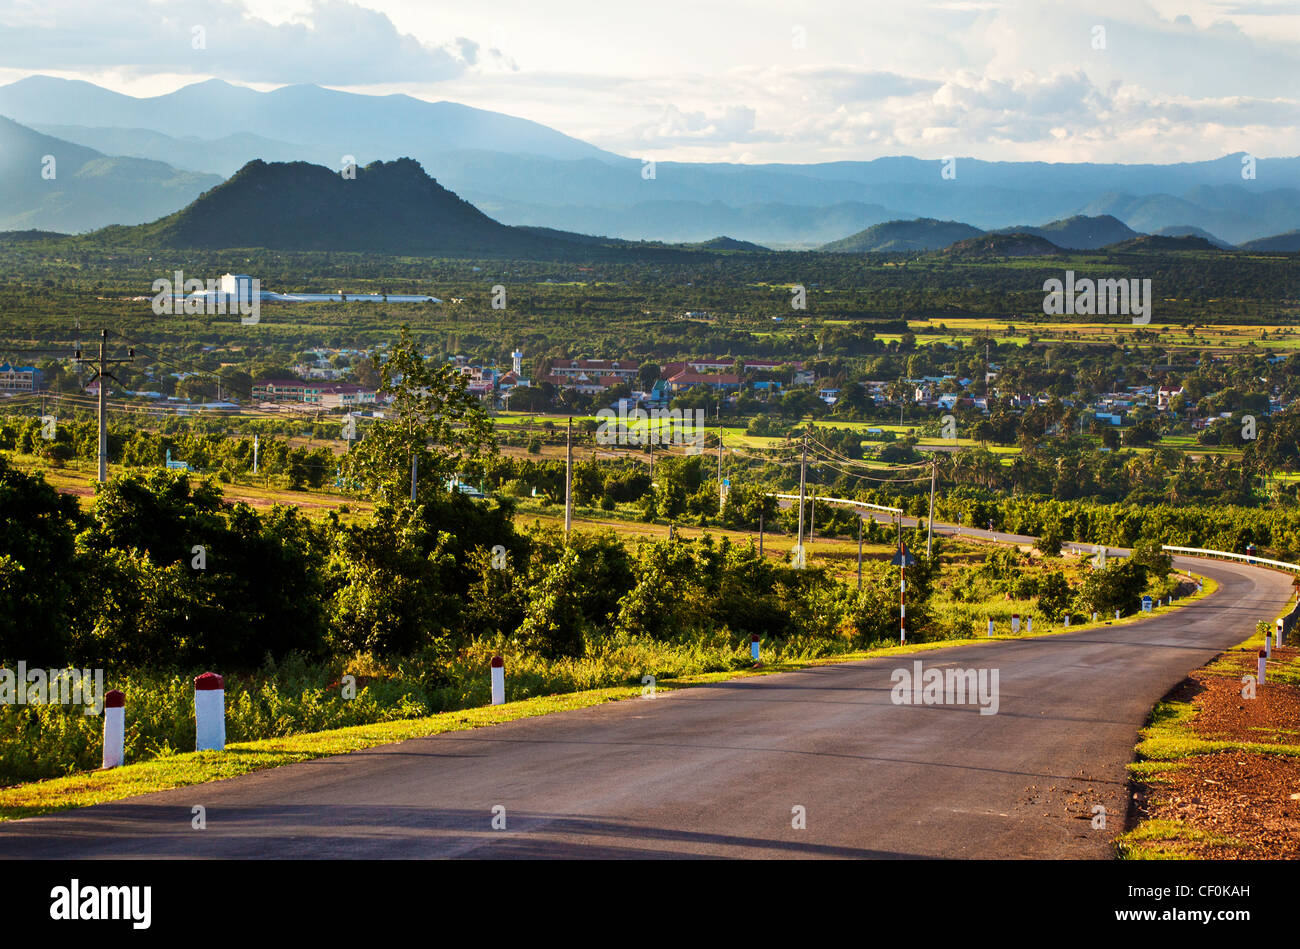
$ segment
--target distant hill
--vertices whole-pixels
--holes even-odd
[[[1006,257],[1059,256],[1065,253],[1063,249],[1045,238],[1032,234],[1018,233],[990,233],[960,241],[942,250],[944,255],[960,258]]]
[[[1016,233],[1031,234],[1044,238],[1060,248],[1087,250],[1095,249],[1136,237],[1139,233],[1112,215],[1089,216],[1085,215],[1076,215],[1041,226],[1018,226],[999,229],[999,233]]]
[[[1257,186],[1248,188],[1237,185],[1202,185],[1191,188],[1179,196],[1165,193],[1141,194],[1109,193],[1091,201],[1081,210],[1085,214],[1113,214],[1141,233],[1157,233],[1164,227],[1191,225],[1213,234],[1230,243],[1239,245],[1250,240],[1295,229],[1300,225],[1300,191],[1295,188],[1276,188],[1265,190]],[[1294,176],[1269,180],[1297,180]]]
[[[220,177],[181,171],[159,161],[114,157],[39,132],[0,116],[0,230],[49,230],[76,232],[115,223],[135,223],[152,220],[188,202],[220,182]]]
[[[1226,250],[1235,249],[1234,245],[1219,238],[1210,232],[1198,227],[1187,225],[1177,225],[1161,228],[1153,232],[1155,236],[1183,237],[1188,236],[1200,237],[1217,247]]]
[[[71,236],[66,233],[40,230],[13,230],[11,231],[0,231],[0,243],[28,243],[49,240],[60,240]]]
[[[510,230],[548,240],[561,241],[569,243],[590,246],[635,246],[633,242],[617,238],[584,234],[552,228],[529,226],[512,226]]]
[[[1242,250],[1257,251],[1288,252],[1300,251],[1300,230],[1295,230],[1247,242],[1240,245]]]
[[[1184,236],[1141,235],[1131,239],[1115,243],[1104,248],[1107,252],[1158,252],[1181,251],[1218,251],[1223,250],[1203,237],[1189,235]]]
[[[683,246],[693,249],[712,251],[729,251],[764,252],[770,249],[752,242],[734,239],[726,236],[719,236],[706,241]]]
[[[178,168],[219,175],[224,178],[233,174],[250,160],[279,161],[303,160],[336,167],[342,153],[326,146],[288,142],[245,132],[207,139],[190,134],[183,135],[169,134],[146,128],[97,127],[36,123],[31,126],[41,132],[111,155],[160,159]]]
[[[941,221],[929,218],[919,218],[911,221],[889,221],[875,225],[839,240],[828,243],[818,249],[824,252],[841,253],[899,252],[936,250],[985,233],[978,228],[956,221]]]
[[[130,245],[215,248],[252,247],[287,250],[340,250],[431,255],[468,253],[542,255],[577,250],[576,243],[510,228],[497,222],[440,185],[414,160],[406,158],[359,167],[353,180],[327,168],[302,162],[284,163],[250,162],[228,181],[207,192],[184,209],[147,225],[108,228],[95,235],[106,242]]]

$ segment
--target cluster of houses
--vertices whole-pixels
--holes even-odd
[[[748,385],[754,392],[769,394],[782,390],[781,382],[768,379],[749,380],[737,370],[737,359],[700,357],[665,364],[659,367],[659,379],[652,381],[642,379],[641,363],[629,360],[556,360],[542,380],[563,389],[573,389],[583,394],[598,395],[618,386],[627,386],[632,392],[631,401],[653,406],[667,403],[672,397],[699,386],[720,394],[735,394]],[[740,360],[745,372],[773,373],[788,366],[793,369],[792,385],[811,385],[815,380],[815,374],[800,362],[790,363],[772,360]],[[634,389],[634,385],[647,383],[650,388]]]
[[[782,393],[784,383],[792,387],[816,386],[816,374],[798,361],[725,357],[696,357],[659,365],[657,378],[650,379],[636,360],[582,359],[554,359],[537,382],[597,397],[618,388],[622,406],[666,407],[674,397],[699,387],[732,401],[745,389],[763,398]],[[353,370],[344,364],[369,352],[345,349],[308,349],[291,377],[263,380],[252,386],[251,399],[264,407],[301,406],[314,410],[358,411],[376,408],[382,400],[376,390],[348,379]],[[948,374],[904,380],[914,403],[944,411],[966,408],[988,414],[990,400],[1000,398],[1019,410],[1048,402],[1048,396],[1003,390],[996,385],[999,366],[988,366],[989,396],[970,394],[971,379]],[[1167,412],[1183,390],[1181,386],[1145,385],[1093,396],[1086,407],[1098,421],[1118,427],[1126,424],[1133,413]],[[535,384],[523,371],[524,351],[515,349],[510,370],[471,363],[468,356],[451,357],[451,367],[466,377],[469,392],[493,406],[508,406],[512,391]],[[0,396],[40,391],[42,373],[34,367],[0,363]],[[855,382],[876,405],[897,404],[896,380]],[[1191,419],[1194,430],[1211,427],[1231,412]],[[817,396],[831,406],[841,397],[840,388],[817,388]],[[190,408],[239,408],[236,403],[217,401]],[[136,396],[163,399],[160,392],[131,392]],[[96,394],[98,381],[85,386],[87,394]],[[1274,398],[1270,412],[1286,407]],[[171,397],[166,401],[189,404],[187,400]],[[172,373],[180,379],[190,373]]]
[[[953,381],[959,389],[965,390],[972,380],[949,375],[929,376],[905,381],[912,387],[914,403],[938,409],[972,408],[988,414],[990,398],[1004,400],[1015,410],[1049,403],[1048,396],[1005,391],[994,386],[990,396],[971,396],[951,391]],[[1135,411],[1162,413],[1171,411],[1173,399],[1184,392],[1183,386],[1145,385],[1128,387],[1120,391],[1102,393],[1092,398],[1087,406],[1097,421],[1117,427],[1125,426]],[[1199,431],[1210,428],[1222,419],[1231,418],[1234,413],[1223,412],[1191,419],[1192,428]],[[878,405],[889,401],[886,391],[890,382],[862,382]],[[1270,413],[1280,411],[1286,406],[1281,400],[1274,398],[1270,400]],[[1065,398],[1062,403],[1072,406],[1076,402]]]
[[[349,409],[375,403],[377,394],[375,390],[355,383],[317,382],[296,378],[267,380],[252,386],[252,396],[255,401],[278,403],[282,402],[299,403],[315,408],[328,410],[337,409]]]

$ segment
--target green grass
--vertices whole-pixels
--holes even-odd
[[[1139,732],[1140,740],[1136,748],[1138,755],[1146,761],[1166,762],[1198,755],[1227,751],[1235,751],[1300,756],[1300,745],[1200,738],[1191,733],[1187,727],[1195,715],[1195,706],[1188,702],[1161,702],[1153,709],[1150,724]]]
[[[1178,860],[1195,859],[1179,844],[1202,843],[1232,847],[1242,846],[1242,842],[1230,837],[1192,828],[1180,822],[1164,820],[1149,820],[1141,823],[1137,828],[1122,835],[1114,842],[1120,859],[1131,860]]]
[[[0,789],[0,821],[14,819],[117,800],[141,794],[234,777],[246,773],[440,733],[467,729],[638,696],[640,688],[622,687],[530,699],[505,705],[447,712],[432,716],[231,744],[222,752],[193,752],[170,755],[106,771],[100,770]]]

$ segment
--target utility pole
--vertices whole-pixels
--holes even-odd
[[[930,490],[929,515],[927,526],[927,559],[930,559],[931,555],[936,482],[937,476],[937,456],[932,459],[932,474]]]
[[[718,451],[717,455],[718,469],[719,505],[719,515],[723,513],[725,501],[725,493],[724,489],[722,464],[723,458],[723,431],[720,420],[720,400],[719,402],[718,439]]]
[[[259,444],[259,438],[258,434],[255,434],[253,450],[253,473],[255,476],[258,472]]]
[[[759,552],[760,560],[763,556],[764,548],[764,513],[761,504],[764,502],[760,498],[759,525]]]
[[[804,560],[803,551],[803,532],[806,474],[807,446],[807,433],[803,437],[800,478],[800,487],[798,521],[798,533],[797,548],[799,552],[799,567],[802,568]]]
[[[134,357],[134,347],[128,348],[128,358],[107,359],[106,354],[107,329],[101,329],[101,335],[98,358],[83,359],[80,348],[75,351],[74,363],[89,363],[97,367],[91,381],[99,380],[98,393],[98,481],[102,483],[107,481],[108,452],[106,418],[106,381],[111,379],[121,385],[120,381],[108,371],[108,366],[118,364],[131,362]]]
[[[572,416],[569,416],[566,429],[566,473],[565,496],[565,523],[564,530],[566,542],[570,534],[572,514],[572,498],[571,485],[572,463]]]

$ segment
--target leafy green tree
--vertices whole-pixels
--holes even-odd
[[[1059,571],[1053,571],[1043,578],[1038,587],[1037,603],[1040,611],[1050,619],[1057,620],[1066,613],[1073,598],[1073,591],[1064,574]]]
[[[386,660],[422,651],[444,656],[452,650],[452,625],[461,608],[451,577],[456,567],[452,536],[430,524],[422,506],[380,504],[370,522],[346,527],[335,533],[330,561],[332,594],[330,605],[331,643],[337,653],[365,652]]]
[[[447,364],[438,364],[422,355],[405,325],[398,344],[382,364],[374,357],[381,382],[379,393],[393,398],[384,419],[367,427],[362,438],[345,457],[346,479],[370,486],[373,494],[393,500],[410,496],[412,461],[417,469],[417,501],[446,490],[447,482],[467,464],[497,451],[492,426],[480,401],[468,391],[466,377]]]
[[[1130,558],[1112,559],[1105,568],[1094,570],[1085,578],[1080,597],[1087,606],[1104,614],[1119,610],[1122,615],[1131,614],[1139,608],[1139,601],[1148,579],[1147,571],[1142,564]]]
[[[279,658],[293,651],[319,655],[324,646],[323,541],[320,528],[294,508],[278,506],[263,516],[245,504],[225,505],[215,484],[206,481],[195,484],[188,475],[157,470],[117,477],[102,487],[89,514],[89,527],[77,537],[79,559],[87,578],[83,621],[73,627],[71,649],[79,661],[159,665],[206,663],[230,667],[255,665],[268,653]]]
[[[83,520],[74,496],[58,493],[38,475],[29,475],[13,468],[0,456],[0,617],[0,662],[26,661],[34,665],[58,665],[65,659],[69,631],[74,625],[82,587],[81,569],[75,555],[75,534]]]

